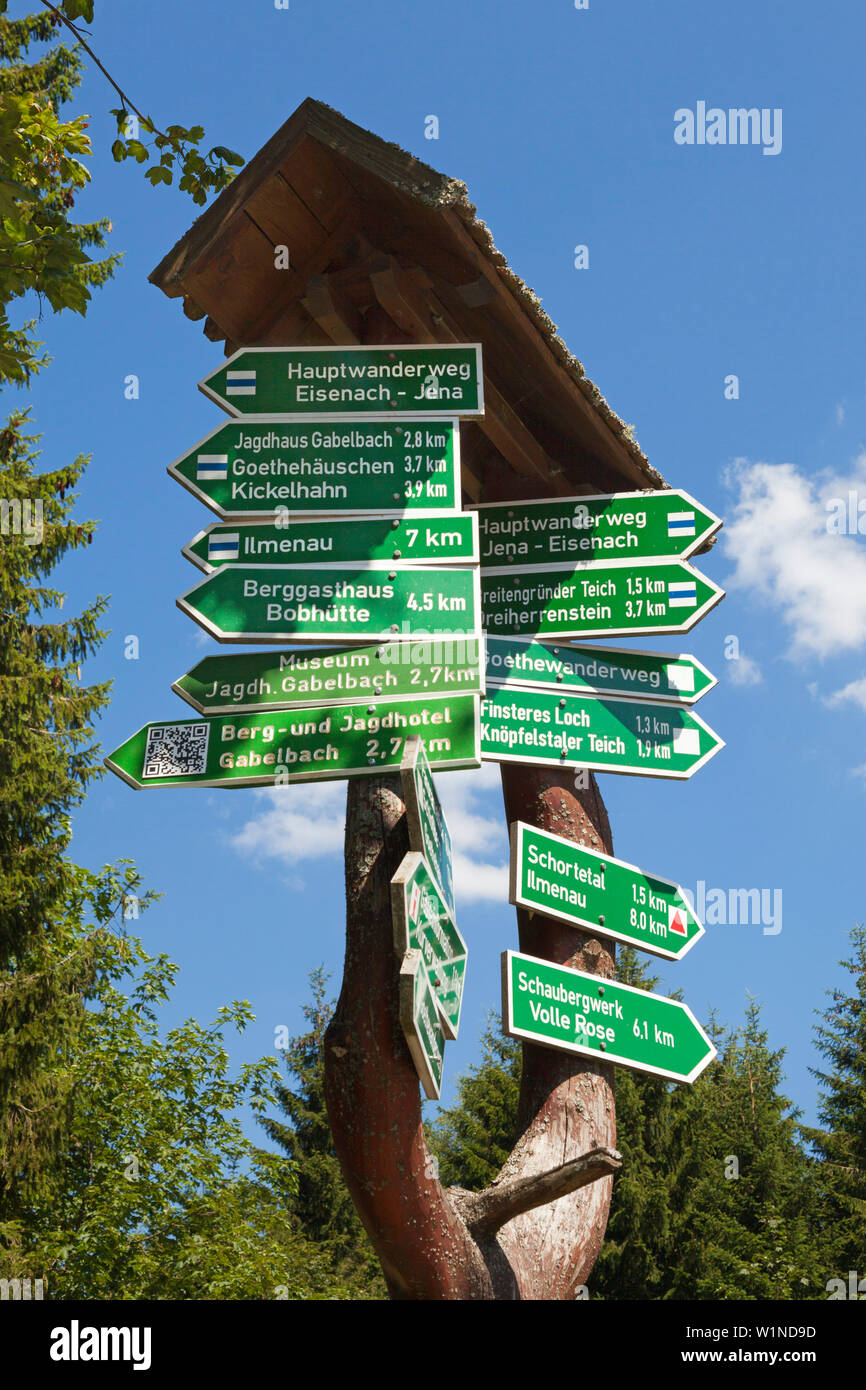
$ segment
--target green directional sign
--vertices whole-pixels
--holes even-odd
[[[484,626],[490,636],[522,636],[560,639],[686,632],[724,597],[724,591],[684,561],[646,560],[520,570],[482,570],[481,597]]]
[[[253,418],[221,425],[167,467],[169,474],[223,518],[293,518],[299,514],[347,515],[376,513],[392,517],[415,511],[453,511],[461,506],[458,420],[313,421],[295,424],[272,418]]]
[[[683,490],[655,490],[509,503],[478,504],[482,566],[494,567],[563,564],[576,561],[633,560],[649,557],[686,557],[696,551],[721,527],[723,521]]]
[[[438,887],[453,921],[456,917],[455,910],[451,837],[437,793],[423,740],[418,737],[407,740],[401,765],[402,794],[406,807],[410,849],[422,853]]]
[[[485,690],[483,637],[385,643],[354,647],[244,653],[208,656],[172,685],[172,689],[202,714],[218,714],[253,710],[297,708],[326,702],[336,704],[383,696],[388,699],[417,698],[422,694],[481,693]]]
[[[632,649],[569,645],[556,646],[519,638],[489,638],[487,642],[487,680],[492,685],[554,690],[562,692],[609,694],[637,699],[658,700],[692,704],[716,685],[718,680],[692,655],[649,652]]]
[[[483,414],[483,381],[480,344],[241,348],[198,384],[202,391],[232,415],[274,414],[301,420],[311,415],[334,416],[384,414],[398,418],[421,414],[426,417]]]
[[[408,950],[420,950],[437,1003],[446,1037],[454,1040],[458,1035],[468,950],[466,943],[453,920],[422,854],[409,851],[391,882],[392,914],[396,955],[402,960]]]
[[[608,697],[559,696],[545,691],[489,687],[481,712],[481,752],[483,760],[567,767],[576,766],[595,770],[687,780],[725,744],[691,709]]]
[[[582,1054],[602,1062],[611,1062],[679,1082],[692,1083],[717,1055],[714,1046],[686,1004],[527,955],[506,950],[503,954],[503,1025],[507,1035]]]
[[[176,601],[178,606],[221,642],[362,642],[369,639],[474,634],[480,629],[477,568],[392,567],[379,560],[365,566],[300,567],[225,566],[206,577]]]
[[[215,524],[200,532],[183,550],[183,555],[207,573],[223,565],[266,565],[277,566],[327,563],[364,563],[377,560],[416,564],[478,563],[477,518],[470,513],[443,514],[415,512],[401,518],[367,517],[303,520],[285,517],[272,521]]]
[[[462,695],[415,700],[365,702],[349,705],[146,724],[105,759],[106,765],[136,789],[187,786],[272,786],[287,782],[335,780],[400,768],[406,739],[419,732],[431,762],[439,769],[479,766],[477,696]]]
[[[511,825],[510,902],[621,941],[667,959],[680,959],[704,933],[704,927],[696,916],[679,885],[657,875],[650,875],[628,863],[518,821]]]
[[[438,1099],[441,1091],[445,1034],[434,991],[429,979],[420,950],[410,950],[405,957],[399,974],[399,1012],[402,1029],[427,1099]]]

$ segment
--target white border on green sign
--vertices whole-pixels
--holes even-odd
[[[648,872],[632,864],[521,821],[514,821],[510,827],[509,902],[530,912],[563,921],[572,926],[583,927],[595,934],[620,940],[634,948],[665,959],[681,960],[706,933],[705,927],[683,896],[681,885],[661,875]],[[560,911],[547,905],[543,906],[520,895],[518,862],[523,850],[524,834],[527,830],[569,850],[576,850],[604,863],[609,863],[660,883],[673,890],[682,898],[692,920],[697,923],[699,930],[680,951],[673,951],[644,942],[635,934],[630,935],[608,924],[610,919],[606,912],[603,926],[596,920],[580,916],[573,912]]]
[[[708,1055],[696,1065],[687,1076],[650,1065],[638,1063],[631,1059],[607,1050],[603,1052],[574,1043],[552,1039],[514,1026],[511,1011],[511,994],[513,987],[513,962],[515,958],[559,970],[594,985],[612,985],[617,989],[648,997],[647,991],[596,975],[578,971],[558,963],[511,950],[502,951],[502,1008],[503,1030],[508,1036],[522,1039],[560,1051],[572,1051],[598,1064],[615,1063],[633,1070],[655,1075],[683,1084],[691,1084],[717,1056],[717,1050],[689,1007],[681,1001],[653,994],[648,996],[682,1010],[688,1016],[697,1031],[705,1040],[710,1050]]]

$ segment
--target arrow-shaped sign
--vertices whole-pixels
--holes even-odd
[[[608,694],[630,698],[692,704],[716,685],[718,680],[693,655],[650,652],[633,649],[570,645],[554,645],[518,638],[511,639],[489,637],[487,643],[487,680],[490,685],[554,690],[566,693]]]
[[[241,348],[199,383],[199,388],[232,415],[275,414],[283,418],[303,420],[309,417],[386,415],[397,420],[421,414],[426,417],[483,414],[483,381],[480,344],[289,347]]]
[[[339,422],[320,420],[298,424],[267,417],[251,418],[218,427],[168,466],[168,473],[223,518],[263,518],[304,514],[350,515],[369,512],[394,518],[410,511],[453,511],[461,506],[459,443],[459,423],[456,419],[399,421],[388,420]]]
[[[294,518],[212,525],[200,532],[183,550],[183,555],[207,574],[224,565],[263,565],[277,566],[327,563],[360,564],[379,560],[399,564],[477,564],[477,519],[471,513],[439,514],[432,512],[416,512],[400,518],[358,516],[350,519],[298,520]]]
[[[510,902],[621,941],[667,959],[681,959],[705,932],[679,885],[657,875],[650,875],[630,864],[519,821],[511,825]]]
[[[717,1055],[715,1047],[686,1004],[511,950],[502,954],[503,978],[503,1026],[508,1035],[591,1057],[597,1061],[612,1062],[675,1081],[692,1083]]]
[[[555,695],[547,691],[490,687],[481,706],[481,752],[482,760],[589,768],[596,770],[686,780],[725,745],[723,741],[689,708],[618,699]]]
[[[410,950],[404,958],[399,975],[399,1013],[401,1026],[426,1096],[430,1099],[438,1099],[441,1091],[445,1037],[443,1024],[420,950]]]
[[[479,628],[478,568],[391,567],[388,562],[377,561],[364,566],[294,566],[277,569],[267,566],[226,566],[207,576],[176,601],[178,606],[218,640],[226,642],[344,642],[440,635],[461,637],[476,634]]]
[[[271,709],[286,709],[356,701],[362,698],[415,699],[427,695],[483,693],[485,687],[483,663],[483,638],[474,636],[455,640],[394,642],[354,647],[226,654],[206,657],[171,686],[174,691],[200,712],[209,715]]]
[[[477,504],[481,541],[481,563],[483,567],[523,567],[583,561],[635,560],[652,556],[686,557],[700,548],[722,526],[722,520],[681,489],[666,489],[506,503]]]
[[[423,740],[419,737],[406,740],[401,767],[401,787],[406,810],[410,849],[422,853],[438,887],[452,920],[456,921],[453,881],[452,847],[450,834],[436,789]]]
[[[401,961],[409,950],[420,950],[435,994],[446,1036],[452,1040],[458,1036],[468,948],[452,917],[422,854],[410,851],[404,858],[391,883],[392,916],[396,954]]]
[[[567,639],[687,632],[724,597],[724,591],[685,562],[658,559],[522,569],[482,570],[481,597],[484,626],[489,636],[518,636]]]
[[[201,786],[273,786],[285,782],[333,780],[370,775],[400,767],[405,740],[420,730],[429,759],[439,768],[479,767],[477,697],[468,695],[422,700],[380,701],[289,711],[146,724],[104,760],[107,766],[134,788]]]

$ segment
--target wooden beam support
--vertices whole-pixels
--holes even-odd
[[[627,446],[587,397],[578,383],[565,368],[567,374],[567,387],[576,411],[582,418],[589,431],[589,437],[597,439],[597,452],[604,458],[613,458],[626,477],[634,479],[637,486],[646,486],[649,480]],[[515,299],[509,285],[503,284],[501,293],[496,296],[497,305],[504,310],[516,341],[523,340],[532,353],[556,358],[538,327]],[[469,255],[477,249],[464,222],[454,209],[443,209],[442,218]],[[565,367],[564,361],[559,360],[560,368]]]
[[[333,277],[322,274],[311,277],[307,284],[306,292],[300,303],[336,345],[358,345],[361,341],[362,318],[355,307],[333,282]]]
[[[601,1178],[612,1176],[622,1165],[621,1154],[607,1146],[596,1146],[587,1153],[540,1174],[534,1174],[494,1185],[476,1193],[457,1188],[447,1189],[447,1194],[476,1239],[491,1236],[514,1217],[554,1201]]]
[[[421,289],[393,257],[387,257],[387,264],[371,272],[371,283],[379,303],[409,337],[416,341],[432,343],[466,341],[465,335],[441,313],[427,302]],[[485,372],[484,382],[485,414],[476,421],[489,439],[518,473],[549,482],[563,471],[544,451]]]
[[[496,290],[487,277],[483,275],[474,281],[456,286],[457,294],[469,308],[477,308],[489,303],[496,297]]]

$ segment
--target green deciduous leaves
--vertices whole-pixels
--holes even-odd
[[[26,384],[43,363],[29,322],[17,328],[9,321],[8,306],[16,299],[32,293],[53,310],[86,313],[91,288],[109,277],[120,260],[116,254],[95,262],[88,251],[103,248],[110,225],[106,220],[77,225],[70,216],[77,196],[90,178],[85,161],[91,152],[86,117],[64,122],[58,113],[80,82],[84,58],[93,54],[76,20],[93,21],[94,0],[64,0],[49,12],[0,21],[0,383]],[[152,186],[176,183],[200,205],[230,182],[244,158],[221,144],[203,154],[204,127],[174,124],[161,131],[151,116],[139,116],[121,91],[121,106],[114,109],[119,132],[110,149],[115,160],[139,163]],[[75,48],[56,41],[64,26],[79,42]],[[51,46],[31,58],[31,45]]]
[[[7,91],[0,94],[0,167],[4,172],[0,187],[0,301],[4,310],[0,323],[0,380],[24,384],[40,363],[28,328],[13,330],[5,313],[10,302],[32,292],[44,298],[53,310],[70,309],[83,315],[90,297],[87,272],[92,262],[85,245],[104,246],[105,224],[75,225],[68,216],[77,192],[86,186],[90,176],[80,157],[90,153],[85,118],[63,123],[49,104],[32,96],[21,96]],[[114,267],[117,257],[102,265],[103,275]]]
[[[144,175],[154,186],[160,183],[172,185],[175,174],[179,175],[178,188],[190,193],[197,205],[204,203],[209,193],[221,190],[234,178],[234,167],[243,165],[244,157],[224,146],[215,146],[205,155],[198,149],[205,134],[204,127],[197,125],[187,128],[177,124],[170,125],[163,131],[159,130],[151,117],[139,117],[126,106],[111,110],[117,121],[118,137],[111,146],[114,159],[119,162],[131,157],[140,164],[151,162]],[[153,136],[150,146],[138,137],[142,133]]]
[[[82,18],[88,23],[92,23],[94,16],[94,5],[93,0],[61,0],[60,7],[67,18],[73,21]]]
[[[45,967],[57,970],[67,958],[85,952],[91,978],[85,993],[89,1005],[77,1018],[73,1041],[62,1058],[68,1121],[49,1180],[19,1208],[0,1207],[0,1274],[6,1278],[37,1270],[54,1298],[108,1299],[275,1298],[287,1284],[315,1297],[315,1255],[296,1234],[282,1201],[297,1188],[290,1161],[259,1152],[244,1136],[239,1115],[244,1108],[256,1115],[273,1102],[278,1072],[274,1057],[246,1064],[233,1073],[226,1045],[227,1030],[242,1030],[253,1016],[245,1000],[224,1006],[210,1025],[188,1019],[162,1033],[160,1016],[178,970],[163,954],[152,955],[124,928],[123,907],[140,888],[131,865],[91,873],[75,870],[46,951]],[[139,909],[147,907],[148,895],[136,896]]]

